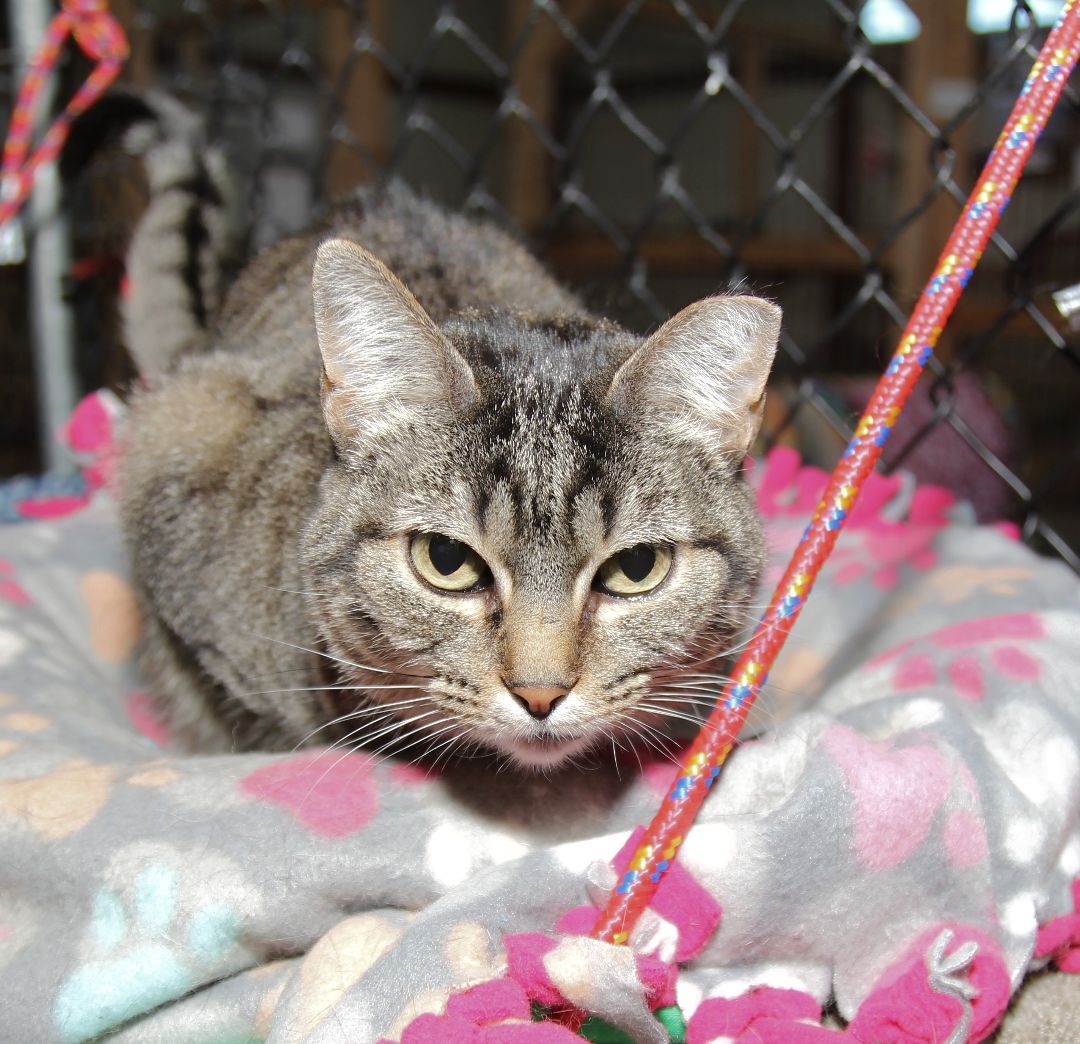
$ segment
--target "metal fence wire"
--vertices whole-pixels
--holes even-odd
[[[809,461],[831,468],[896,339],[1047,32],[1026,4],[909,0],[906,5],[836,0],[479,0],[346,3],[167,0],[116,3],[133,43],[128,82],[171,91],[205,114],[212,134],[240,171],[251,206],[253,248],[303,226],[359,184],[398,178],[449,204],[488,215],[525,235],[557,274],[610,316],[643,331],[695,298],[728,287],[749,288],[776,298],[786,310],[782,349],[769,399],[765,441],[794,444]],[[1080,90],[1071,84],[884,460],[969,501],[980,519],[1013,519],[1031,544],[1080,570],[1080,347],[1064,301],[1080,277]],[[121,379],[101,301],[108,297],[112,244],[93,185],[101,170],[80,174],[68,197],[80,277],[72,281],[86,382]],[[886,7],[918,17],[903,42],[881,42],[870,18]],[[977,33],[968,24],[991,8],[1007,8],[997,31]]]

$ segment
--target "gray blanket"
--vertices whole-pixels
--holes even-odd
[[[1080,584],[1061,564],[1037,558],[1001,529],[972,526],[945,494],[882,478],[867,492],[770,680],[756,738],[737,749],[630,948],[593,943],[586,934],[616,875],[610,864],[674,780],[675,765],[647,756],[567,834],[530,829],[512,810],[464,804],[450,776],[318,749],[283,755],[188,756],[173,750],[130,661],[139,631],[111,502],[103,493],[77,515],[0,529],[0,1036],[3,1041],[417,1041],[573,1039],[568,1029],[528,1021],[539,1008],[583,1007],[642,1042],[678,1039],[689,1018],[689,1039],[808,1040],[820,1029],[820,1006],[833,1001],[854,1040],[967,1040],[989,1035],[1025,974],[1053,959],[1070,967],[1080,938],[1072,891],[1080,863]],[[781,451],[756,476],[778,572],[799,535],[823,478]]]

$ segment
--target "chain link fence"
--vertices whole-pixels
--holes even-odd
[[[133,43],[127,78],[136,88],[165,88],[206,114],[212,137],[232,157],[249,201],[253,249],[304,226],[358,185],[398,178],[451,205],[490,216],[528,238],[551,267],[593,306],[636,329],[645,330],[694,298],[732,286],[764,292],[785,306],[785,329],[766,421],[765,441],[791,443],[812,463],[832,467],[1045,37],[1044,4],[911,0],[906,5],[818,0],[511,0],[214,3],[209,0],[113,1]],[[1080,92],[1074,83],[1056,114],[884,460],[969,501],[981,520],[1014,520],[1028,541],[1080,570],[1080,343],[1059,300],[1080,278]],[[84,385],[128,380],[111,305],[121,270],[123,207],[135,207],[141,189],[128,171],[78,171],[68,193],[76,260],[68,296],[79,317],[79,367]],[[882,42],[873,17],[890,7],[918,17],[904,41]],[[1005,8],[995,32],[977,33],[968,24],[995,7]]]

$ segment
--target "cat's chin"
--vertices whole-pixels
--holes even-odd
[[[494,744],[500,752],[509,756],[519,767],[537,771],[550,770],[561,765],[574,755],[583,751],[591,744],[592,738],[585,736],[566,739],[538,738],[533,739],[521,738],[499,737]]]

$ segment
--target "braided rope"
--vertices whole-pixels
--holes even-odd
[[[1080,43],[1080,0],[1067,1],[1033,68],[904,331],[897,350],[880,381],[765,612],[721,696],[684,759],[679,777],[659,808],[592,933],[595,938],[614,943],[624,943],[676,855],[707,793],[714,783],[777,656],[839,534],[864,481],[873,470],[898,415],[934,349],[943,328],[984,249],[1077,60]]]
[[[128,43],[123,30],[109,12],[105,0],[63,0],[63,7],[52,19],[40,48],[24,74],[16,99],[4,148],[0,177],[2,196],[0,203],[0,229],[18,213],[31,191],[35,172],[41,165],[55,159],[64,145],[72,123],[102,95],[118,75],[129,53]],[[97,64],[63,111],[55,120],[32,155],[28,158],[35,114],[48,79],[70,34],[85,54]]]

